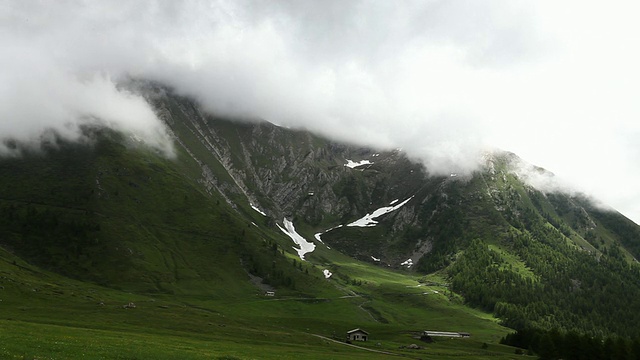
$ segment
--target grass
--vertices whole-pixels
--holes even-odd
[[[455,297],[445,296],[446,288],[440,278],[435,286],[420,284],[423,278],[407,271],[395,271],[373,264],[357,261],[319,244],[301,270],[291,265],[294,255],[289,238],[266,227],[266,221],[250,208],[240,193],[236,212],[220,194],[204,191],[198,181],[201,170],[185,151],[178,149],[178,160],[163,159],[144,149],[128,149],[115,141],[98,141],[92,150],[63,147],[51,151],[52,160],[34,156],[0,162],[0,171],[11,175],[0,179],[0,209],[15,207],[25,217],[0,229],[0,266],[0,359],[197,359],[226,358],[249,359],[365,359],[390,357],[386,355],[351,347],[315,336],[342,339],[346,331],[359,326],[370,331],[372,341],[361,345],[372,350],[383,350],[418,357],[434,354],[441,358],[507,358],[511,349],[497,345],[498,339],[507,333],[490,315],[463,306]],[[88,244],[75,244],[68,234],[35,233],[43,247],[36,246],[24,230],[31,212],[58,216],[58,220],[88,219],[99,228],[82,237]],[[422,350],[414,351],[399,348],[417,342],[413,335],[427,329],[471,332],[474,338],[463,341],[438,341]],[[277,286],[277,297],[268,300],[248,280],[247,272],[252,265],[259,274],[290,279],[296,286]],[[207,163],[222,185],[231,181],[215,158],[209,157]],[[75,258],[60,249],[67,245],[79,254]],[[320,271],[328,268],[335,274],[327,281]],[[494,350],[480,349],[483,342],[490,343]],[[193,150],[205,155],[206,149],[193,145]],[[52,271],[60,269],[68,270],[65,277]],[[122,308],[132,302],[136,308]],[[197,139],[184,137],[195,144]]]
[[[372,333],[372,341],[361,345],[376,350],[390,351],[417,357],[436,354],[440,358],[479,358],[496,359],[509,358],[512,348],[497,346],[497,339],[508,332],[487,315],[450,301],[441,294],[420,295],[426,290],[444,289],[439,285],[417,287],[419,277],[349,260],[345,257],[338,263],[340,271],[351,272],[358,278],[366,281],[366,285],[354,286],[336,279],[324,281],[334,287],[357,292],[361,296],[342,298],[342,291],[326,292],[327,298],[304,298],[278,295],[272,300],[248,291],[243,297],[227,299],[219,297],[160,294],[130,293],[70,279],[39,269],[22,261],[4,250],[0,254],[0,277],[3,288],[0,292],[0,357],[11,359],[204,359],[219,358],[256,359],[333,359],[386,358],[390,356],[345,346],[315,336],[336,337],[341,340],[347,330],[361,326]],[[411,336],[426,329],[470,331],[474,337],[463,341],[439,340],[422,350],[408,350],[399,348],[419,341]],[[369,315],[375,311],[390,321],[383,324]],[[123,309],[123,305],[131,302],[136,304],[136,309]],[[482,342],[490,343],[494,350],[481,349]]]
[[[136,332],[127,332],[78,328],[17,322],[2,321],[2,328],[12,332],[2,333],[4,344],[0,349],[0,355],[4,358],[18,358],[58,359],[69,358],[107,359],[209,359],[213,358],[262,359],[297,359],[304,352],[305,357],[321,359],[329,352],[338,358],[364,358],[371,355],[335,345],[311,336],[295,337],[290,335],[280,336],[287,338],[289,342],[274,342],[260,333],[243,331],[237,334],[226,332],[204,334],[200,336],[189,334],[171,334]]]
[[[488,245],[489,249],[498,253],[504,262],[501,269],[507,269],[517,273],[524,278],[528,278],[534,281],[539,281],[538,277],[517,255],[509,252],[496,245],[492,244]]]
[[[13,321],[0,321],[3,342],[0,346],[0,356],[4,359],[157,359],[364,359],[387,359],[392,356],[351,347],[307,334],[285,333],[277,334],[277,342],[270,338],[272,334],[242,331],[234,334],[230,332],[209,333],[198,336],[179,334],[150,333],[137,331],[126,332],[29,323]],[[441,340],[431,344],[423,344],[424,350],[404,350],[399,348],[398,341],[406,343],[412,338],[405,335],[388,341],[363,343],[358,345],[377,351],[385,351],[412,357],[430,356],[445,359],[508,359],[513,353],[510,348],[493,344],[486,350],[479,343],[463,340]]]

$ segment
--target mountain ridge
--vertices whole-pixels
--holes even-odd
[[[475,239],[497,247],[521,268],[527,268],[536,260],[518,253],[508,241],[515,233],[546,245],[544,251],[565,251],[558,247],[568,246],[569,252],[563,258],[569,265],[584,255],[600,263],[603,256],[620,259],[632,272],[636,271],[637,241],[633,225],[618,213],[599,211],[586,197],[554,191],[543,192],[523,181],[531,174],[553,180],[553,175],[545,170],[525,163],[513,153],[501,151],[484,155],[485,166],[481,170],[467,176],[430,176],[423,165],[411,161],[403,153],[396,151],[387,152],[370,149],[336,145],[308,134],[293,132],[292,138],[282,137],[286,130],[263,123],[239,125],[241,137],[227,131],[225,141],[235,141],[236,154],[242,154],[225,163],[225,167],[247,190],[252,191],[261,209],[276,216],[274,220],[289,218],[309,242],[320,232],[323,243],[362,261],[425,272],[447,269]],[[350,227],[346,225],[396,200],[412,198],[406,205],[381,217],[379,223],[373,228]],[[213,128],[226,128],[216,119],[201,118],[200,135]],[[621,237],[606,226],[615,224],[616,228],[626,228],[629,235]],[[493,312],[496,302],[482,305],[482,301],[470,301]],[[253,155],[263,158],[262,162],[254,161]],[[277,133],[281,136],[279,143],[273,140]],[[547,272],[548,282],[555,275]],[[565,281],[580,274],[572,273]],[[588,325],[582,325],[582,331],[587,331]],[[278,169],[278,173],[270,172],[271,168]],[[270,140],[262,143],[263,136]],[[598,219],[610,220],[602,223]],[[551,326],[562,326],[552,322]]]
[[[197,103],[156,84],[141,90],[167,127],[175,148],[175,157],[168,158],[125,134],[92,125],[83,129],[86,141],[79,144],[57,138],[37,152],[25,150],[22,157],[0,158],[0,245],[7,254],[1,268],[9,277],[24,284],[31,282],[12,263],[65,276],[54,281],[64,285],[71,278],[113,291],[201,304],[200,309],[236,301],[241,324],[246,314],[270,331],[271,313],[294,322],[288,314],[302,306],[309,311],[320,305],[339,312],[343,319],[317,314],[311,316],[326,335],[347,324],[354,327],[363,320],[376,329],[422,326],[423,318],[449,313],[493,343],[509,331],[484,318],[495,313],[501,323],[513,329],[553,329],[597,336],[640,336],[637,326],[640,270],[636,260],[640,255],[640,227],[616,212],[606,212],[582,195],[538,190],[524,181],[522,160],[510,152],[485,153],[485,166],[472,174],[431,175],[426,167],[397,150],[385,151],[334,142],[301,130],[290,130],[265,122],[239,122],[203,112]],[[306,305],[294,305],[284,301],[276,310],[261,299],[265,288]],[[552,176],[533,166],[532,171]]]

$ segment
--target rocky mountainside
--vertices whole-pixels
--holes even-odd
[[[432,176],[420,162],[410,160],[401,150],[381,151],[336,143],[303,131],[286,129],[264,121],[232,121],[203,113],[196,104],[188,99],[168,93],[166,89],[156,88],[148,96],[173,132],[177,142],[202,168],[201,182],[209,191],[216,190],[224,196],[232,207],[247,202],[267,215],[273,224],[287,218],[304,227],[309,235],[322,232],[321,238],[360,259],[378,261],[395,267],[409,259],[416,266],[426,254],[446,254],[440,248],[455,249],[454,244],[466,238],[482,237],[494,238],[510,229],[522,227],[528,211],[534,211],[559,230],[575,248],[600,256],[607,245],[622,244],[621,250],[627,259],[632,260],[639,256],[634,224],[616,212],[601,210],[585,197],[539,191],[525,182],[527,175],[523,170],[545,172],[526,164],[513,153],[499,152],[485,155],[485,167],[471,176]],[[357,220],[382,208],[390,208],[402,203],[399,207],[379,217],[376,226],[355,225]],[[433,264],[427,264],[424,259],[421,268],[437,269]],[[619,227],[629,228],[625,235],[617,233]]]
[[[640,255],[640,231],[637,225],[614,211],[601,209],[585,196],[543,191],[528,184],[527,176],[553,176],[521,160],[515,154],[504,152],[486,153],[482,169],[470,175],[433,176],[421,163],[409,159],[401,150],[382,151],[339,144],[303,131],[290,130],[262,121],[235,122],[205,114],[190,100],[157,90],[149,96],[181,145],[202,167],[201,182],[223,194],[232,207],[244,202],[264,214],[268,227],[283,226],[290,221],[307,242],[336,249],[359,260],[382,266],[424,273],[443,271],[452,278],[452,289],[463,295],[470,304],[498,313],[513,327],[548,327],[594,332],[604,328],[620,334],[637,334],[636,316],[627,316],[628,309],[621,310],[614,316],[605,316],[610,307],[633,303],[633,294],[640,295],[639,268],[636,260]],[[312,252],[304,258],[313,262],[326,260]],[[593,298],[610,297],[597,305]],[[601,314],[586,319],[589,310]],[[554,296],[539,297],[541,291]]]
[[[515,328],[552,328],[596,334],[640,335],[636,325],[640,318],[640,269],[636,260],[640,255],[640,228],[620,214],[597,207],[585,196],[540,191],[525,182],[527,174],[545,171],[524,165],[516,155],[505,152],[486,154],[483,168],[470,175],[435,175],[400,150],[385,151],[342,144],[302,131],[280,127],[265,121],[228,119],[205,113],[196,102],[157,85],[137,85],[168,128],[175,142],[176,159],[166,159],[133,139],[107,129],[86,127],[87,144],[71,144],[61,140],[43,145],[42,152],[25,152],[23,157],[1,159],[0,245],[30,262],[65,275],[131,291],[199,294],[233,296],[254,289],[273,288],[311,297],[336,288],[314,274],[321,270],[341,281],[357,281],[341,273],[335,257],[345,255],[370,265],[412,274],[437,273],[447,281],[448,297],[497,314],[505,324]]]

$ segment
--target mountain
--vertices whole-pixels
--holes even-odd
[[[190,153],[214,154],[215,159],[224,167],[216,177],[231,176],[229,183],[213,184],[235,203],[249,202],[266,212],[274,222],[281,223],[285,218],[291,220],[306,238],[312,240],[318,233],[322,242],[356,259],[378,265],[427,273],[444,270],[451,278],[452,289],[462,295],[468,303],[498,314],[505,323],[517,328],[530,327],[570,329],[597,334],[610,333],[638,336],[639,304],[635,299],[640,293],[637,259],[640,255],[640,228],[615,211],[601,209],[585,196],[541,191],[527,184],[526,178],[535,175],[553,177],[542,169],[526,164],[514,154],[505,152],[486,154],[484,168],[470,176],[431,176],[428,170],[399,151],[378,151],[337,144],[301,131],[292,131],[265,122],[236,123],[202,114],[188,99],[158,94],[153,100],[165,120]],[[375,226],[355,226],[358,220],[379,209],[390,212],[377,218]]]
[[[428,330],[429,326],[449,326],[479,334],[478,341],[493,343],[498,352],[512,350],[494,343],[510,331],[487,319],[494,313],[510,329],[567,332],[596,336],[640,337],[640,265],[640,228],[617,212],[602,208],[585,196],[540,190],[526,182],[531,175],[553,176],[507,152],[486,153],[482,169],[471,174],[436,175],[400,150],[379,150],[338,143],[301,130],[287,129],[262,120],[225,118],[207,113],[194,101],[160,85],[143,82],[133,85],[154,107],[175,141],[176,158],[167,158],[134,137],[96,126],[83,127],[84,141],[73,143],[51,136],[37,150],[15,142],[23,155],[0,159],[0,237],[3,295],[5,326],[17,327],[14,319],[31,323],[70,325],[68,306],[88,307],[87,299],[93,303],[123,302],[126,297],[164,302],[159,309],[184,308],[182,315],[169,311],[161,317],[167,326],[147,320],[157,312],[132,321],[90,310],[82,326],[129,332],[138,329],[186,331],[180,317],[200,326],[212,323],[238,330],[222,342],[252,329],[281,342],[287,331],[332,335],[363,323],[384,334],[395,349],[399,332]],[[465,345],[439,344],[446,352],[472,351]],[[264,301],[264,291],[275,291],[281,301]],[[20,307],[39,310],[11,316]],[[473,357],[489,354],[478,347]],[[31,287],[38,296],[24,297]],[[52,308],[58,309],[60,316],[49,315]],[[234,319],[222,322],[223,314]]]

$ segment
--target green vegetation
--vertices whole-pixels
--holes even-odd
[[[486,169],[471,176],[436,177],[395,150],[375,157],[375,164],[357,169],[344,168],[345,159],[365,159],[372,151],[333,143],[301,131],[290,131],[264,122],[240,124],[203,114],[191,100],[171,95],[153,99],[177,138],[175,158],[168,159],[123,134],[100,128],[84,128],[86,140],[82,145],[52,139],[37,151],[25,148],[22,156],[0,160],[0,358],[40,358],[153,359],[386,358],[393,355],[461,359],[507,359],[524,352],[551,359],[586,353],[614,357],[625,349],[634,355],[640,317],[640,267],[637,263],[640,228],[618,214],[595,207],[584,197],[542,193],[521,182],[514,168],[514,154],[499,154],[489,158]],[[290,239],[275,227],[286,216],[308,240],[313,234],[348,223],[395,200],[412,199],[400,209],[377,219],[375,228],[341,227],[324,234],[315,251],[300,260]],[[434,339],[433,344],[419,341],[423,330],[470,332],[471,339]],[[346,330],[359,327],[370,331],[372,341],[353,347],[343,343]],[[408,258],[419,259],[411,268],[399,264]],[[251,209],[251,202],[267,212],[266,217]],[[406,348],[414,342],[423,349]],[[327,280],[322,270],[334,274]]]
[[[568,227],[557,213],[569,213],[558,206],[562,195],[554,194],[551,203],[540,193],[532,190],[521,194],[516,198],[531,197],[531,207],[525,201],[515,202],[504,210],[509,224],[498,237],[492,236],[488,237],[471,227],[464,233],[465,237],[477,237],[448,271],[452,276],[452,288],[464,295],[467,302],[497,314],[508,326],[518,329],[530,328],[547,329],[557,329],[563,332],[571,331],[600,336],[611,334],[626,336],[638,336],[637,317],[639,308],[635,308],[635,300],[640,294],[640,267],[629,262],[620,246],[613,246],[604,254],[594,251],[593,247],[584,245],[580,226]],[[589,219],[593,227],[603,228]]]
[[[534,242],[529,237],[515,237],[507,240],[517,249],[524,260],[541,279],[536,281],[511,269],[498,253],[479,240],[474,241],[455,264],[448,269],[452,275],[452,289],[462,294],[467,302],[497,314],[507,326],[518,329],[530,328],[547,329],[556,329],[566,332],[571,330],[586,334],[603,336],[611,333],[626,336],[638,336],[636,298],[640,293],[640,289],[636,283],[639,273],[637,268],[629,268],[619,259],[601,259],[599,263],[591,256],[566,249],[564,257],[556,255],[563,249],[551,250],[542,244]]]
[[[230,298],[225,296],[175,295],[158,293],[126,292],[63,277],[34,267],[3,250],[0,254],[0,301],[0,335],[3,341],[0,347],[0,358],[28,358],[68,359],[77,358],[115,359],[136,358],[169,358],[199,359],[223,357],[242,359],[297,358],[326,358],[327,354],[336,359],[385,358],[389,356],[365,351],[314,336],[319,335],[342,342],[345,331],[355,327],[363,327],[372,333],[372,342],[360,345],[373,350],[418,356],[436,355],[441,358],[474,358],[507,359],[512,352],[511,348],[497,345],[497,339],[508,333],[486,314],[471,310],[438,294],[423,295],[425,291],[444,290],[443,286],[420,286],[416,278],[348,260],[336,264],[338,273],[352,274],[363,281],[361,286],[335,279],[322,281],[336,290],[327,292],[323,298],[281,294],[272,299],[253,292]],[[475,337],[465,340],[444,340],[425,345],[423,350],[408,350],[399,348],[418,341],[413,336],[426,327],[471,331]],[[225,287],[211,283],[208,290],[224,294]],[[374,314],[382,314],[391,321],[383,322],[374,318]],[[494,344],[490,349],[481,349],[482,341]],[[131,302],[136,307],[126,308]]]
[[[572,360],[598,360],[602,359],[613,360],[640,359],[640,338],[632,339],[621,337],[608,337],[604,339],[572,331],[564,333],[556,331],[549,331],[529,329],[524,329],[506,336],[500,343],[516,346],[522,349],[519,353],[534,353],[539,354],[540,359],[547,360],[563,359]]]
[[[0,160],[3,175],[0,199],[0,231],[2,235],[0,257],[0,358],[38,358],[61,359],[84,358],[131,359],[136,358],[183,359],[226,358],[242,359],[297,358],[384,358],[390,356],[347,346],[343,343],[345,331],[362,326],[372,333],[372,342],[360,345],[371,350],[418,356],[436,354],[442,358],[508,358],[513,349],[497,343],[508,332],[488,314],[472,310],[445,296],[446,286],[420,286],[420,277],[360,263],[333,250],[318,251],[327,258],[304,262],[297,260],[289,239],[268,227],[255,211],[236,211],[216,192],[207,193],[198,183],[196,164],[179,148],[177,160],[163,159],[147,149],[124,146],[123,138],[107,130],[92,130],[93,146],[59,143],[40,154],[26,152],[22,158]],[[419,341],[413,337],[428,328],[473,332],[474,338],[462,341],[437,341],[418,351],[400,348]],[[262,279],[262,286],[276,287],[276,297],[269,298],[249,280],[249,274]],[[328,267],[336,274],[327,281],[321,271]],[[481,349],[481,342],[494,344],[489,349]],[[69,173],[64,164],[75,164]]]

